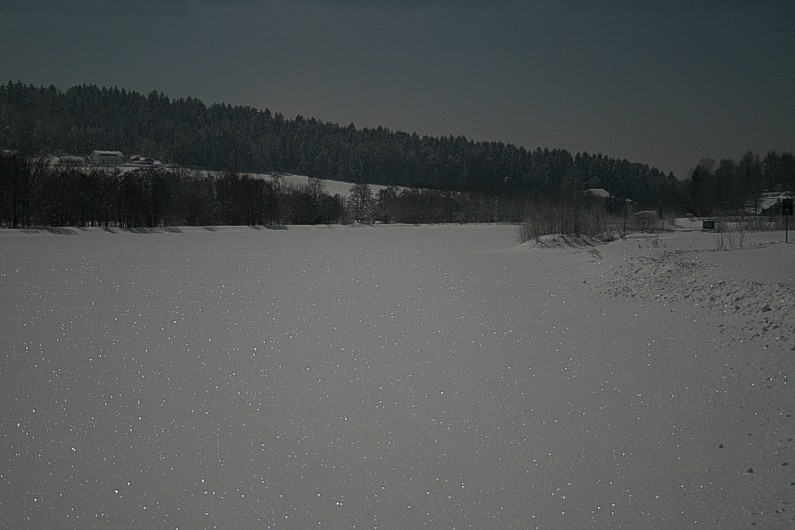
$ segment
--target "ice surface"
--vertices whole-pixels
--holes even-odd
[[[687,528],[792,527],[795,497],[793,395],[788,379],[793,365],[793,245],[783,245],[783,234],[753,234],[746,250],[714,251],[710,234],[680,233],[633,238],[597,247],[517,244],[513,226],[380,226],[376,227],[294,227],[281,231],[231,227],[114,234],[100,229],[0,233],[0,527],[9,528],[316,528]]]

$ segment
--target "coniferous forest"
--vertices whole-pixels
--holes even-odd
[[[636,209],[711,215],[738,212],[766,189],[792,189],[795,170],[792,154],[770,152],[762,159],[748,152],[739,161],[701,162],[683,182],[650,166],[584,152],[573,155],[562,149],[527,149],[499,142],[477,142],[461,137],[429,137],[386,129],[343,126],[300,116],[290,120],[277,112],[222,104],[209,105],[193,98],[171,99],[161,93],[141,94],[123,89],[79,86],[65,90],[9,82],[0,88],[0,181],[0,226],[84,225],[119,226],[334,223],[356,221],[411,222],[467,222],[520,221],[541,204],[573,205],[576,216],[577,196],[585,189],[602,188],[613,196],[606,209],[621,210],[630,200]],[[42,156],[85,155],[96,149],[116,150],[160,160],[168,166],[143,168],[130,172],[51,166]],[[307,186],[296,186],[245,176],[243,172],[303,174],[313,178]],[[319,178],[360,184],[349,199],[327,194]],[[365,184],[391,186],[373,195]],[[216,171],[210,177],[199,169]],[[402,191],[393,185],[414,188]]]

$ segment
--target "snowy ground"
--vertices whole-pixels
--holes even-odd
[[[715,251],[714,235],[691,231],[631,238],[600,246],[518,244],[511,226],[377,226],[262,230],[234,227],[137,233],[71,229],[0,233],[0,527],[7,528],[374,528],[748,528],[792,528],[795,523],[795,402],[790,382],[795,356],[795,245],[783,245],[783,233],[750,234],[746,250]]]

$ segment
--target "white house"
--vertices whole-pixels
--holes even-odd
[[[124,155],[119,151],[110,151],[94,150],[89,157],[89,161],[92,165],[99,166],[116,166],[121,165],[124,160]]]

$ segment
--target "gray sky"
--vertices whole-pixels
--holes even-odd
[[[116,0],[0,0],[0,76],[5,80],[66,88],[80,84],[123,87],[145,93],[156,89],[171,97],[194,96],[206,101],[267,107],[292,119],[296,114],[358,127],[377,126],[429,135],[462,135],[475,140],[501,140],[534,149],[538,146],[604,154],[650,164],[683,178],[701,157],[739,157],[744,151],[795,150],[795,3],[791,0],[716,1],[642,0],[549,0],[543,1],[453,0],[353,0],[261,1],[227,0],[122,1]]]

